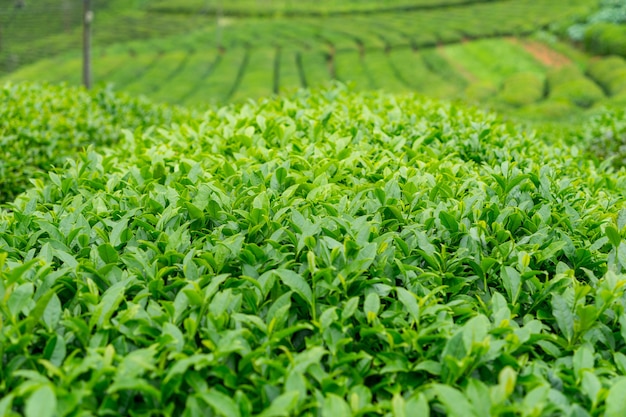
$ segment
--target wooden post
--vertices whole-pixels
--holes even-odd
[[[90,89],[92,85],[91,64],[91,29],[93,18],[93,13],[91,9],[91,0],[84,0],[84,8],[83,31],[83,83],[86,89]]]

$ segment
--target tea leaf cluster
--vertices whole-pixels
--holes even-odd
[[[40,180],[0,215],[0,414],[35,416],[131,415],[238,416],[405,416],[409,415],[494,416],[621,416],[626,386],[626,278],[625,205],[626,175],[586,158],[581,148],[554,137],[550,144],[488,114],[455,105],[432,102],[409,95],[357,94],[336,88],[212,111],[178,126],[134,134],[128,131],[116,147],[89,149]]]

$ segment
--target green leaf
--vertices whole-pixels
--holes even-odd
[[[505,289],[509,297],[511,304],[516,304],[519,294],[521,290],[521,275],[514,267],[507,266],[502,269],[501,277]]]
[[[548,247],[542,250],[537,256],[537,260],[541,262],[541,261],[550,260],[556,258],[558,253],[562,251],[567,245],[567,242],[563,241],[556,241],[551,243]]]
[[[50,361],[54,366],[60,367],[64,360],[67,352],[66,348],[66,344],[64,338],[57,335],[55,335],[49,339],[44,350],[43,354],[44,358]]]
[[[290,270],[286,269],[278,269],[274,271],[285,285],[286,285],[293,291],[305,300],[313,308],[314,304],[313,295],[311,288],[304,278],[300,275]]]
[[[496,402],[499,403],[496,393],[502,392],[503,396],[506,396],[505,389],[502,385],[502,381],[499,380],[499,386],[494,387],[490,390],[486,384],[475,378],[470,378],[465,394],[475,409],[477,415],[484,416],[491,415],[492,402]]]
[[[401,287],[397,287],[396,290],[398,297],[400,301],[404,306],[417,324],[419,321],[420,311],[416,296],[412,293]]]
[[[24,283],[16,288],[12,293],[9,298],[7,305],[10,313],[15,317],[27,307],[28,307],[32,299],[34,292],[34,287],[32,283]]]
[[[25,417],[51,417],[56,414],[57,402],[56,396],[51,386],[47,385],[42,385],[31,394],[26,401],[24,409]]]
[[[575,351],[573,358],[573,367],[577,378],[581,378],[583,371],[593,370],[595,361],[594,356],[594,352],[593,348],[589,344],[585,344]]]
[[[277,417],[288,416],[292,415],[292,412],[296,406],[298,402],[299,394],[297,391],[289,391],[281,395],[273,400],[269,407],[262,412],[257,416],[262,417]]]
[[[617,248],[620,245],[621,241],[621,237],[619,231],[609,224],[605,229],[605,233],[612,245]]]
[[[395,394],[392,399],[392,413],[393,417],[405,417],[407,416],[406,409],[406,403],[404,399],[401,395],[397,394]]]
[[[621,209],[618,214],[617,219],[617,226],[620,231],[626,227],[626,209]]]
[[[240,417],[241,415],[238,407],[236,403],[228,396],[219,391],[213,389],[208,391],[199,393],[200,398],[213,408],[214,411],[219,415],[226,417]]]
[[[509,366],[505,366],[500,372],[498,378],[499,385],[502,387],[506,397],[510,396],[512,394],[517,382],[517,374],[513,368]]]
[[[365,299],[364,306],[364,312],[368,321],[368,322],[372,322],[377,316],[381,306],[380,299],[379,295],[373,291],[372,293],[368,294]]]
[[[357,309],[358,309],[359,301],[359,297],[351,297],[345,304],[341,314],[342,319],[345,320],[353,316]]]
[[[606,400],[606,407],[604,417],[623,417],[626,406],[626,377],[621,377],[613,379]]]
[[[466,351],[470,353],[475,343],[479,344],[483,342],[487,339],[491,323],[488,318],[481,314],[479,314],[466,322],[464,326],[460,328],[463,336],[463,341]]]
[[[415,394],[406,401],[405,410],[407,416],[424,417],[430,416],[430,410],[428,402],[426,398],[422,393]]]
[[[109,288],[104,294],[100,302],[96,307],[90,321],[90,326],[96,325],[100,328],[108,324],[111,318],[116,311],[116,310],[124,299],[124,294],[128,281],[120,281]]]
[[[0,416],[8,416],[11,414],[9,413],[12,408],[12,403],[14,399],[14,394],[9,394],[4,397],[0,399]]]
[[[441,222],[450,232],[454,233],[458,232],[459,227],[458,223],[454,217],[448,213],[442,210],[439,214],[439,218]]]
[[[599,399],[599,395],[602,389],[602,383],[598,377],[591,371],[584,371],[582,375],[582,380],[581,384],[582,392],[591,400],[593,404],[597,403]]]
[[[552,313],[561,332],[568,342],[571,342],[574,335],[574,315],[567,301],[561,296],[557,294],[552,294]]]
[[[118,252],[108,243],[100,245],[97,249],[98,253],[102,261],[106,264],[112,264],[117,263],[119,257]]]
[[[128,219],[123,219],[115,223],[115,224],[112,228],[110,235],[110,243],[113,247],[117,247],[122,243],[124,243],[125,239],[123,239],[123,234],[128,231]]]
[[[550,391],[550,386],[542,385],[535,388],[528,393],[524,398],[522,404],[522,408],[525,412],[522,414],[525,416],[529,416],[540,415],[541,411],[545,408]]]
[[[24,273],[31,269],[39,262],[36,258],[32,260],[24,263],[18,266],[11,269],[8,273],[7,281],[5,284],[7,286],[19,281],[23,277]]]
[[[435,384],[433,389],[439,400],[444,406],[450,417],[478,417],[475,412],[474,408],[464,395],[461,392],[454,388],[446,385],[439,384]]]
[[[349,416],[353,414],[352,413],[349,405],[345,401],[344,399],[334,394],[327,394],[324,400],[322,412],[322,416],[325,417]]]

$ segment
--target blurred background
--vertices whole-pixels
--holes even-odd
[[[378,89],[393,92],[414,92],[437,98],[463,100],[527,118],[565,118],[607,103],[623,105],[626,101],[626,2],[614,0],[187,0],[90,0],[0,0],[0,82],[37,81],[74,84],[82,83],[83,47],[83,24],[86,2],[93,13],[91,31],[91,72],[94,85],[147,96],[154,100],[192,106],[201,106],[239,102],[308,87],[315,87],[335,80],[351,84],[356,89]]]

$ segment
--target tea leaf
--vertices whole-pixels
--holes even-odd
[[[24,409],[24,413],[26,417],[53,417],[56,413],[57,403],[57,399],[53,390],[49,385],[42,385],[31,394],[26,401]]]
[[[606,399],[606,408],[604,416],[607,417],[618,417],[623,415],[623,412],[626,408],[626,397],[623,392],[626,392],[626,378],[622,377],[616,379],[612,384],[609,390],[608,395]]]

